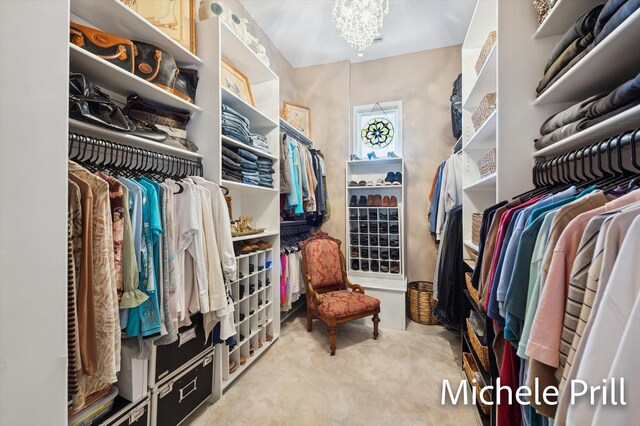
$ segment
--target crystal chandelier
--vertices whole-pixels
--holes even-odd
[[[353,47],[358,51],[358,56],[363,56],[365,49],[371,45],[373,41],[379,34],[379,30],[382,28],[384,16],[388,13],[389,7],[388,0],[336,0],[333,11],[332,18],[343,38]]]

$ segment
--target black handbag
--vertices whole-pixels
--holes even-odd
[[[460,74],[455,81],[454,80],[452,94],[450,98],[451,104],[451,113],[452,129],[454,137],[457,139],[462,135],[462,98],[461,94],[462,86],[462,74]]]
[[[131,130],[131,126],[123,112],[112,100],[95,85],[87,81],[83,75],[78,73],[71,73],[69,79],[69,115],[73,118],[110,128],[116,130],[128,132]]]
[[[155,126],[126,116],[121,108],[110,99],[108,95],[102,92],[99,87],[86,80],[82,74],[76,73],[71,73],[69,79],[69,114],[72,118],[109,128],[113,130],[125,132],[156,142],[164,142],[169,135]]]
[[[194,69],[184,68],[179,68],[179,73],[176,81],[174,93],[175,95],[180,97],[191,103],[195,102],[196,91],[199,79],[198,75],[198,71]]]
[[[135,49],[135,67],[134,71],[135,75],[167,91],[173,93],[179,71],[178,70],[175,60],[171,54],[165,50],[154,45],[138,41],[134,41]]]

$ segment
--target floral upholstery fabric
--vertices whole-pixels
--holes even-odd
[[[343,284],[339,247],[336,242],[328,239],[319,239],[309,243],[305,248],[305,254],[308,274],[311,278],[311,283],[316,289],[328,286]]]
[[[317,308],[318,313],[332,319],[337,319],[354,314],[371,310],[380,307],[380,300],[376,298],[348,290],[330,292],[319,295],[320,304]],[[312,299],[310,303],[312,310],[316,308],[315,304]]]

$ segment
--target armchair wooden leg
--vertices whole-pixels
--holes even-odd
[[[378,335],[379,335],[378,330],[378,325],[380,321],[378,312],[375,315],[374,313],[372,320],[374,325],[373,336],[374,339],[377,339]]]
[[[311,313],[307,313],[307,331],[310,332],[312,331],[312,326],[313,314]]]
[[[330,354],[331,356],[335,355],[336,345],[336,329],[335,325],[333,326],[329,326],[329,330],[330,348]]]

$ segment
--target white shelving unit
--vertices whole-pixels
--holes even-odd
[[[349,186],[350,181],[375,181],[380,178],[384,179],[388,172],[401,172],[404,180],[405,176],[404,162],[402,158],[373,160],[354,160],[346,162],[346,207],[346,256],[348,275],[351,281],[362,285],[367,293],[381,299],[380,327],[404,330],[406,326],[405,297],[407,282],[406,277],[404,223],[404,203],[406,199],[404,185],[372,186]],[[369,206],[360,207],[350,205],[351,196],[366,198],[370,195],[378,195],[382,198],[395,196],[397,200],[397,207]],[[364,265],[368,270],[362,271]]]
[[[274,248],[267,251],[239,257],[239,272],[244,273],[244,278],[236,280],[232,285],[234,300],[240,309],[236,309],[236,321],[239,325],[235,350],[231,351],[224,345],[219,345],[216,351],[216,361],[213,399],[218,399],[240,374],[254,362],[280,336],[280,320],[279,301],[280,295],[273,285],[279,278],[279,262],[273,263],[273,255],[279,253],[280,245],[279,222],[279,150],[278,146],[279,80],[277,75],[267,66],[217,17],[196,24],[198,51],[203,62],[201,69],[197,100],[202,109],[203,120],[193,129],[196,136],[210,147],[212,153],[204,158],[205,170],[210,170],[213,179],[228,189],[232,200],[232,220],[242,216],[252,216],[256,225],[267,229],[263,233],[232,238],[237,243],[260,239],[270,242]],[[222,179],[221,146],[244,149],[264,158],[272,159],[274,188],[268,188]],[[249,119],[251,131],[266,136],[269,149],[267,154],[221,134],[221,107],[223,103]],[[221,86],[221,67],[223,59],[241,71],[249,80],[255,104],[251,105]],[[256,294],[249,296],[248,283],[243,300],[239,300],[239,285],[248,281],[256,284]],[[264,265],[267,260],[273,264],[258,273],[248,274],[247,264]],[[233,374],[229,372],[229,359],[236,361],[238,368]],[[257,277],[262,277],[263,288],[257,289]],[[240,354],[248,360],[244,365],[239,366]],[[249,354],[251,343],[255,346],[253,356]],[[257,319],[264,320],[264,325],[259,328]],[[266,342],[266,333],[273,337],[272,341]],[[245,315],[244,321],[239,321],[240,312]],[[267,289],[265,283],[267,278],[271,284]],[[264,302],[258,307],[258,298]],[[258,341],[264,345],[259,349]],[[240,334],[245,338],[240,341]]]
[[[551,107],[536,108],[532,105],[535,86],[540,78],[541,67],[532,67],[530,63],[545,63],[556,37],[550,37],[541,42],[531,37],[538,27],[535,12],[530,2],[502,2],[494,0],[478,0],[462,49],[463,97],[463,204],[463,239],[466,252],[477,252],[477,247],[471,243],[471,217],[473,212],[481,212],[488,207],[525,191],[532,186],[531,171],[534,163],[530,154],[533,150],[533,140],[538,134],[540,123],[550,115]],[[497,92],[497,108],[476,132],[471,117],[483,96],[490,92]],[[496,172],[483,178],[480,174],[477,162],[485,153],[496,148]],[[475,65],[486,38],[491,31],[497,31],[496,42],[479,74],[475,71]],[[522,60],[522,52],[526,52],[527,60]]]
[[[279,262],[279,256],[275,257],[278,262],[274,263],[274,249],[273,248],[248,254],[237,256],[238,268],[235,279],[231,283],[232,296],[235,307],[234,318],[237,330],[236,337],[237,344],[232,347],[224,345],[220,348],[222,353],[221,360],[222,364],[221,387],[223,391],[229,387],[235,379],[253,363],[275,340],[275,328],[280,321],[274,321],[275,311],[279,311],[279,296],[273,296],[279,291],[279,287],[273,284],[280,281],[274,280],[274,266]],[[241,356],[244,361],[241,365]]]

